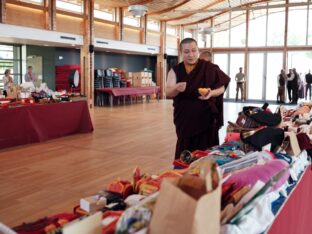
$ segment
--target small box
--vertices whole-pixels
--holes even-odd
[[[88,212],[91,212],[96,211],[106,206],[107,202],[107,199],[104,197],[100,197],[97,195],[93,195],[95,196],[92,196],[80,199],[80,208]]]

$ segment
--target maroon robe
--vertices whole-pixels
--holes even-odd
[[[222,86],[226,88],[231,79],[215,64],[199,59],[194,69],[188,74],[186,72],[185,67],[183,62],[173,67],[178,82],[185,82],[187,83],[185,91],[178,94],[174,99],[173,105],[174,107],[174,123],[176,127],[177,139],[175,158],[179,158],[182,151],[185,150],[193,151],[199,149],[203,150],[209,147],[219,144],[218,133],[219,128],[223,125],[223,94],[217,97],[214,97],[208,100],[199,100],[199,95],[198,88],[207,88],[216,89]]]

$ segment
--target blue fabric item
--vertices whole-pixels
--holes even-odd
[[[287,154],[281,153],[276,153],[274,154],[277,159],[281,159],[285,161],[289,164],[291,164],[293,160],[292,161],[292,157]]]
[[[280,197],[271,204],[273,214],[276,215],[279,210],[283,204],[286,200],[286,197],[285,197],[280,194]],[[297,183],[298,182],[293,182],[286,190],[288,196],[295,187],[296,187]],[[298,177],[300,178],[302,176],[303,172],[301,172]]]

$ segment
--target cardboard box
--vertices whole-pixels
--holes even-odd
[[[106,198],[105,197],[101,197],[100,200],[97,195],[93,195],[95,196],[92,196],[80,199],[80,208],[88,212],[93,212],[98,210],[106,206],[107,202]]]

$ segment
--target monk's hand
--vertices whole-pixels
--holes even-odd
[[[179,92],[184,92],[186,88],[186,82],[179,82],[178,84],[177,82],[175,89]]]
[[[209,89],[208,89],[207,93],[204,95],[199,96],[198,98],[202,100],[206,100],[210,99],[213,95],[213,90]]]

